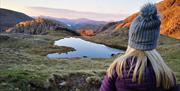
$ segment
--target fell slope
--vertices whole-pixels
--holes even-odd
[[[160,33],[163,35],[165,35],[173,38],[180,39],[180,0],[164,0],[162,1],[157,4],[157,8],[159,11],[161,15],[161,29]],[[122,28],[128,28],[133,20],[138,14],[139,13],[135,13],[124,20],[123,23],[118,24],[115,29],[117,31]]]
[[[34,19],[22,13],[10,10],[0,8],[0,32],[4,31],[9,28],[14,26],[16,24],[23,21],[31,20]]]

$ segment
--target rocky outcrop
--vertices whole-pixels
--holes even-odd
[[[163,35],[169,36],[177,39],[180,39],[180,1],[178,0],[165,0],[161,1],[161,2],[157,4],[157,8],[159,11],[161,15],[161,29],[160,33]],[[124,20],[123,23],[118,24],[115,29],[117,31],[122,28],[128,28],[133,20],[138,14],[139,13],[135,13]]]
[[[180,39],[180,0],[165,0],[157,4],[158,10],[161,12],[162,16],[161,32],[161,34],[169,36],[175,38]]]
[[[84,23],[80,24],[76,24],[76,26],[75,31],[81,35],[84,36],[92,36],[96,34],[101,27],[105,25],[106,24],[98,24],[98,21],[97,24],[94,20],[94,24],[93,24],[88,23],[90,24],[86,23],[82,24]]]
[[[94,30],[92,29],[80,29],[75,31],[77,32],[82,36],[93,36],[94,34]]]
[[[64,30],[71,31],[66,25],[60,22],[55,22],[57,21],[41,18],[36,18],[38,19],[33,19],[35,20],[21,22],[17,24],[13,27],[6,30],[6,32],[11,33],[11,32],[18,33],[33,34],[47,34],[48,32],[60,30]]]
[[[0,8],[0,32],[2,32],[11,27],[12,27],[18,23],[24,21],[30,20],[34,19],[22,13],[10,10]]]

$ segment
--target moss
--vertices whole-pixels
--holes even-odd
[[[5,89],[2,91],[13,91],[18,90],[27,91],[32,88],[32,85],[36,85],[34,86],[39,87],[43,88],[43,83],[45,79],[43,79],[48,77],[41,74],[41,75],[36,74],[38,73],[31,73],[31,72],[18,69],[17,71],[17,69],[15,70],[6,71],[0,72],[0,74],[1,84],[4,83],[6,83],[5,88],[3,87]],[[4,85],[1,85],[0,84],[0,88],[2,86]]]
[[[75,49],[70,47],[60,46],[46,46],[44,47],[37,47],[29,49],[27,49],[27,53],[28,52],[32,54],[35,54],[43,56],[45,56],[50,53],[66,53],[71,51],[75,51]]]

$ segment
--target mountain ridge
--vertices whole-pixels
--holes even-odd
[[[77,26],[80,25],[88,25],[86,24],[91,25],[104,25],[108,22],[104,21],[98,21],[86,18],[72,19],[65,18],[61,18],[46,16],[38,16],[41,18],[53,19],[54,20],[65,23],[66,25],[70,27],[74,30],[79,29]]]
[[[67,27],[64,23],[53,20],[41,18],[39,18],[32,20],[28,21],[24,21],[17,24],[13,27],[10,28],[5,31],[8,33],[22,33],[36,35],[42,34],[41,35],[47,34],[52,32],[56,33],[54,32],[58,33],[60,31],[65,32],[69,34],[69,33],[73,34],[78,35],[77,33],[69,29],[68,26]]]

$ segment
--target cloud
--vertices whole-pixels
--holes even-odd
[[[106,21],[118,21],[123,19],[128,16],[126,15],[128,14],[105,14],[99,13],[87,12],[83,12],[71,10],[63,9],[55,9],[51,8],[39,7],[28,7],[26,11],[26,15],[27,14],[31,16],[47,16],[59,18],[67,18],[71,19],[86,18],[95,20]]]

